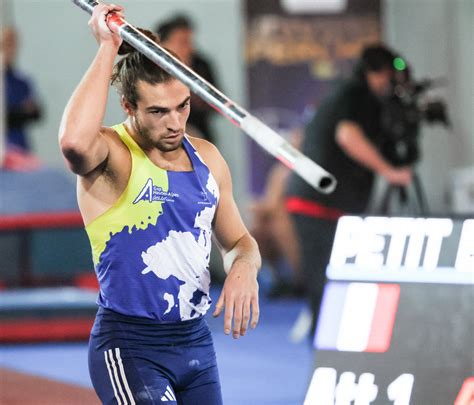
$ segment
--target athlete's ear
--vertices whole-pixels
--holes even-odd
[[[123,109],[126,113],[127,115],[132,116],[135,114],[135,109],[127,99],[122,94],[120,101],[121,105]]]

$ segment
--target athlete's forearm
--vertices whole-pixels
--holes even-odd
[[[115,58],[117,54],[117,47],[110,43],[105,43],[100,46],[92,63],[84,76],[72,95],[64,111],[59,134],[61,147],[67,159],[67,153],[74,153],[80,155],[97,152],[93,145],[97,142],[102,125],[108,96],[111,75]]]
[[[256,328],[259,317],[258,289],[257,272],[261,265],[261,260],[257,244],[253,238],[247,233],[241,237],[230,251],[224,256],[224,265],[227,275],[224,285],[213,314],[214,317],[219,316],[225,306],[224,329],[225,334],[230,334],[231,330],[234,338],[245,335],[250,319],[252,328]]]
[[[239,262],[247,263],[247,264],[251,271],[255,271],[255,275],[256,275],[261,266],[261,258],[258,246],[255,240],[251,235],[247,233],[239,239],[232,249],[227,252],[223,257],[224,263],[224,268],[227,274],[231,270],[234,265]]]

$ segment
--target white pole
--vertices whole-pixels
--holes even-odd
[[[304,155],[278,134],[236,103],[230,99],[156,43],[147,37],[122,18],[111,12],[107,22],[110,29],[119,34],[123,40],[142,53],[174,77],[186,84],[191,90],[235,125],[239,127],[264,149],[282,162],[320,192],[329,193],[333,191],[336,185],[336,179],[313,161]],[[99,3],[94,0],[72,0],[75,4],[90,14]]]

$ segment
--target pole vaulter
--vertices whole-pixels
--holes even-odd
[[[295,148],[288,142],[265,124],[226,96],[164,49],[143,34],[121,17],[111,12],[106,23],[111,30],[119,34],[122,39],[162,68],[174,77],[181,81],[206,102],[235,125],[239,127],[265,150],[278,159],[316,189],[324,193],[330,193],[335,189],[336,179],[329,173]],[[92,15],[94,7],[100,4],[94,0],[72,0],[75,4],[88,13]]]

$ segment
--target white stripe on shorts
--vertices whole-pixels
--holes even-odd
[[[120,354],[120,349],[116,347],[115,351],[121,376],[124,383],[125,389],[130,399],[131,403],[131,405],[135,405],[135,402],[128,383],[125,373],[122,360]]]
[[[129,405],[127,404],[135,405],[135,402],[131,393],[125,374],[119,348],[115,348],[115,352],[117,359],[115,361],[113,354],[114,354],[112,348],[104,352],[110,379],[113,387],[115,397],[119,405]],[[126,394],[124,392],[121,381],[118,375],[117,366],[120,372],[120,374],[124,383]]]
[[[113,389],[114,395],[118,403],[118,405],[122,405],[121,399],[120,398],[117,393],[117,389],[116,388],[114,379],[109,361],[108,356],[108,352],[106,351],[104,351],[104,355],[107,368],[109,375],[109,376],[111,383]]]

